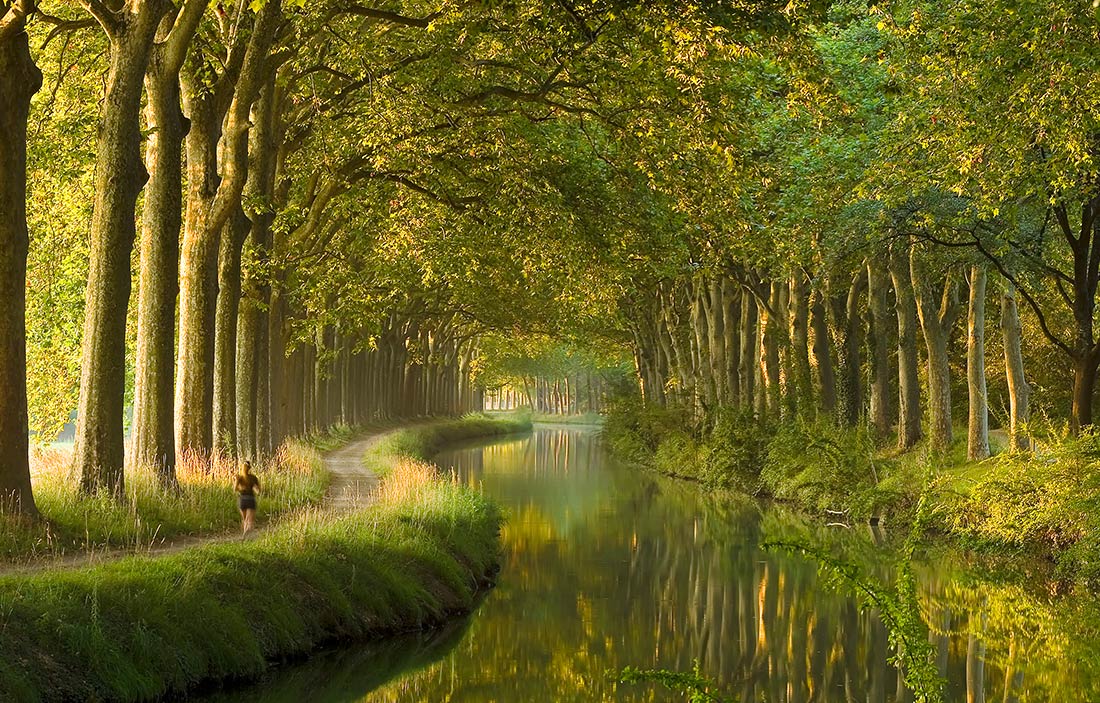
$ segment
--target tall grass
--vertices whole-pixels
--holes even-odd
[[[141,466],[127,469],[124,496],[120,501],[106,493],[88,495],[80,491],[79,477],[73,468],[71,450],[52,449],[36,452],[32,458],[32,481],[36,501],[43,520],[31,522],[10,516],[0,516],[0,557],[9,561],[121,548],[140,548],[189,535],[208,534],[231,530],[240,524],[232,482],[238,470],[235,460],[201,461],[196,455],[183,455],[176,468],[178,486],[164,487],[152,467]],[[253,467],[262,484],[257,520],[264,521],[320,501],[329,480],[319,454],[305,441],[289,440],[265,461]]]

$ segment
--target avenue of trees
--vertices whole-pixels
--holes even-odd
[[[454,412],[483,407],[485,389],[509,388],[546,410],[595,410],[621,359],[632,359],[645,404],[682,406],[701,427],[722,407],[738,407],[765,421],[826,415],[910,447],[923,438],[947,448],[965,416],[971,458],[988,455],[990,417],[1025,448],[1028,419],[1038,410],[1079,430],[1091,424],[1100,346],[1094,326],[1100,269],[1100,106],[1096,104],[1098,14],[1092,3],[856,2],[525,0],[511,3],[441,0],[211,2],[196,0],[0,0],[0,439],[0,485],[12,509],[33,515],[27,437],[49,441],[76,410],[75,465],[85,490],[121,493],[127,466],[154,466],[170,486],[178,455],[259,457],[289,435],[370,417]],[[513,338],[552,340],[526,352]]]
[[[798,416],[828,416],[845,426],[866,425],[880,439],[906,450],[924,438],[936,450],[950,447],[964,422],[969,459],[990,456],[990,421],[1007,429],[1013,448],[1028,448],[1027,424],[1037,413],[1076,432],[1092,424],[1099,351],[1094,328],[1100,261],[1099,111],[1092,95],[1100,75],[1091,45],[1100,26],[1097,9],[1088,3],[1014,5],[970,2],[903,2],[873,8],[861,3],[834,3],[824,21],[808,26],[797,54],[757,55],[743,60],[757,67],[745,109],[753,116],[724,178],[705,169],[696,182],[724,184],[723,207],[706,187],[676,191],[683,234],[634,269],[635,291],[622,307],[645,402],[686,408],[704,426],[718,407],[738,407],[773,423]]]

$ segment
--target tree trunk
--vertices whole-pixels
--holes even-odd
[[[31,516],[38,515],[32,493],[29,467],[25,305],[26,301],[26,270],[29,241],[27,222],[27,148],[26,139],[31,98],[42,85],[42,75],[32,59],[24,27],[25,17],[33,8],[30,2],[18,1],[4,14],[0,13],[0,157],[0,300],[4,301],[0,306],[0,455],[0,510]]]
[[[917,340],[917,312],[914,292],[908,268],[897,256],[890,256],[890,273],[895,293],[898,330],[898,365],[899,387],[898,412],[898,447],[903,450],[915,446],[922,436]]]
[[[177,447],[179,451],[208,457],[213,449],[213,383],[218,241],[219,232],[207,227],[207,219],[218,187],[217,162],[217,145],[220,136],[222,114],[213,100],[202,95],[202,80],[185,76],[183,82],[191,126],[186,139],[188,191],[180,265],[179,330],[177,357],[175,410]]]
[[[758,360],[758,311],[757,304],[753,296],[746,291],[742,291],[741,298],[741,311],[739,369],[740,405],[744,408],[753,408],[755,397],[755,388],[756,372],[759,367]]]
[[[136,237],[135,206],[147,177],[141,153],[140,108],[143,82],[156,29],[167,6],[154,0],[139,3],[135,11],[108,28],[110,57],[106,92],[102,106],[98,131],[94,205],[91,224],[89,272],[82,343],[81,378],[74,460],[84,492],[103,488],[120,497],[123,493],[124,441],[123,419],[126,377],[126,318],[131,289],[130,259]]]
[[[986,273],[984,267],[975,265],[971,268],[968,325],[967,365],[969,411],[968,424],[968,459],[973,461],[987,458],[990,454],[988,430],[988,408],[984,349]]]
[[[723,402],[728,406],[736,406],[739,402],[741,392],[739,371],[740,363],[740,345],[738,333],[740,329],[741,315],[741,292],[734,281],[727,277],[722,280],[721,286],[723,306],[726,367],[725,371],[726,379],[725,385],[726,395]]]
[[[242,208],[238,208],[221,236],[218,269],[218,291],[216,299],[215,320],[214,390],[213,405],[213,434],[216,450],[221,456],[238,457],[236,397],[236,362],[238,317],[241,294],[241,258],[243,244],[249,233],[249,222]],[[249,429],[252,435],[251,422]]]
[[[708,357],[710,366],[709,370],[714,390],[713,404],[716,407],[724,402],[727,394],[726,381],[725,328],[724,309],[721,283],[716,277],[709,280],[707,304],[705,306],[708,334]]]
[[[862,407],[862,395],[861,355],[862,341],[861,317],[859,311],[859,299],[866,281],[864,267],[861,267],[843,291],[833,291],[830,296],[833,333],[837,354],[837,365],[840,371],[838,389],[838,399],[840,407],[840,419],[846,426],[853,427],[858,423]]]
[[[1085,353],[1072,358],[1074,377],[1071,414],[1071,430],[1076,434],[1083,428],[1092,424],[1092,409],[1098,362],[1100,358],[1094,353]]]
[[[910,272],[917,303],[918,318],[924,335],[927,353],[927,371],[929,391],[930,429],[930,439],[932,448],[941,452],[949,448],[953,440],[950,366],[948,352],[949,337],[956,318],[958,305],[958,294],[953,271],[948,273],[940,291],[933,287],[921,265],[914,250],[910,252]]]
[[[885,262],[877,258],[872,258],[867,263],[868,287],[868,301],[871,325],[871,374],[869,408],[870,424],[876,439],[888,437],[892,425],[890,365],[890,344],[897,324],[896,319],[889,311],[889,273]]]
[[[140,247],[140,283],[139,287],[133,430],[130,451],[130,465],[154,466],[163,483],[170,484],[175,480],[175,445],[173,417],[173,373],[175,342],[175,307],[178,288],[178,249],[182,218],[182,145],[187,129],[180,105],[178,71],[167,65],[165,52],[159,48],[154,51],[146,77],[148,137],[146,148],[146,164],[150,177],[145,196]],[[162,23],[170,25],[169,17]]]
[[[1029,419],[1029,407],[1030,387],[1025,376],[1022,349],[1022,334],[1014,286],[1005,280],[1001,303],[1001,324],[1010,406],[1010,448],[1017,451],[1026,451],[1031,447],[1026,431],[1026,426]]]
[[[811,297],[810,315],[813,334],[813,344],[812,349],[818,373],[818,381],[820,389],[820,396],[819,407],[822,412],[830,414],[835,412],[837,405],[836,383],[829,338],[827,314],[824,302],[824,296],[822,290],[818,289],[812,292]]]
[[[761,368],[765,387],[766,409],[767,415],[774,419],[778,419],[781,399],[779,346],[782,327],[778,312],[780,300],[779,288],[781,284],[777,282],[771,282],[767,305],[761,303]]]
[[[809,353],[809,288],[805,274],[800,271],[791,275],[790,280],[789,330],[792,359],[794,412],[810,414],[813,401],[812,376]]]

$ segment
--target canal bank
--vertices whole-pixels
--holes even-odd
[[[440,477],[436,468],[415,457],[389,454],[392,470],[366,508],[348,511],[311,510],[268,529],[254,539],[206,544],[160,557],[131,557],[90,567],[14,575],[0,579],[0,699],[27,701],[82,700],[148,700],[179,693],[211,681],[257,677],[273,660],[301,655],[336,640],[359,640],[439,625],[452,615],[469,611],[480,588],[489,582],[498,565],[501,512],[484,494]],[[470,423],[470,437],[486,428],[481,420]]]

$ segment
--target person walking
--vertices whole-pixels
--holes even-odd
[[[236,478],[235,489],[238,494],[238,506],[241,514],[242,524],[242,534],[246,534],[254,528],[254,524],[257,501],[256,495],[260,489],[259,479],[252,472],[252,467],[250,461],[244,461],[240,472]]]

